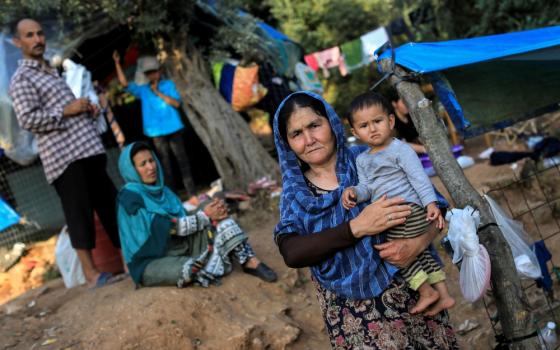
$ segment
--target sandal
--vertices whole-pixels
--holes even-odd
[[[256,268],[250,268],[243,266],[243,271],[248,274],[255,276],[267,282],[275,282],[277,279],[277,274],[270,268],[265,264],[261,261],[257,266]]]
[[[94,290],[105,286],[111,284],[115,282],[113,279],[113,274],[108,272],[101,272],[96,281],[95,285],[89,289]]]

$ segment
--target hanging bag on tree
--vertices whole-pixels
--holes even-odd
[[[478,242],[477,229],[480,223],[480,217],[479,212],[468,206],[463,209],[453,209],[447,212],[446,219],[449,223],[448,238],[453,250],[453,257],[452,261],[456,264],[461,261],[459,282],[461,291],[465,299],[471,302],[475,301],[482,297],[490,285],[491,267],[490,259],[487,251],[485,247]]]
[[[267,89],[260,84],[258,74],[259,68],[257,64],[252,64],[246,67],[238,65],[235,70],[232,95],[232,106],[234,110],[238,112],[243,111],[256,104],[266,95]]]
[[[490,206],[492,213],[504,237],[511,249],[515,264],[519,277],[530,279],[537,279],[542,277],[537,257],[531,248],[533,241],[525,231],[521,223],[510,218],[494,200],[486,194],[484,197]]]

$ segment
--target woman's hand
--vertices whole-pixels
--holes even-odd
[[[382,198],[364,208],[358,216],[350,221],[350,227],[352,232],[355,237],[360,238],[367,235],[376,235],[390,228],[401,224],[405,222],[407,217],[411,214],[411,208],[407,205],[403,205],[404,199],[400,198],[394,198],[388,199],[385,195]]]
[[[223,200],[215,198],[204,208],[204,213],[213,221],[219,221],[225,219],[228,215],[227,209],[226,205]]]
[[[380,257],[390,263],[400,268],[408,267],[418,256],[418,255],[425,250],[440,231],[437,227],[437,222],[433,222],[428,227],[426,233],[414,238],[403,239],[399,239],[373,246],[380,251],[379,252]]]

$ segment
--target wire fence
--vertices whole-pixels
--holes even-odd
[[[514,175],[513,179],[505,183],[496,186],[486,193],[498,202],[503,209],[514,219],[522,223],[526,231],[534,241],[542,240],[552,253],[552,257],[547,266],[553,280],[553,287],[551,292],[546,292],[533,281],[522,281],[522,285],[535,317],[535,327],[538,331],[549,321],[554,321],[557,325],[560,318],[560,302],[554,297],[554,290],[560,280],[560,262],[559,257],[555,256],[556,248],[560,246],[560,162],[550,166],[523,172],[521,176]],[[491,299],[484,297],[484,303],[495,334],[500,339],[501,328],[498,321],[497,311],[492,303]]]
[[[53,186],[47,183],[42,166],[39,160],[28,166],[22,166],[3,156],[0,160],[0,196],[24,219],[24,223],[12,226],[0,232],[0,246],[10,247],[17,242],[27,243],[46,239],[59,232],[65,222],[64,216],[59,198]],[[107,155],[107,171],[117,188],[121,187],[123,182],[118,172],[117,163],[119,152],[117,148],[106,149]]]

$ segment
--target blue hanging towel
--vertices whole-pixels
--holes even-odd
[[[547,267],[547,263],[552,257],[543,240],[541,240],[534,243],[533,248],[540,266],[541,272],[543,277],[538,279],[537,280],[537,286],[542,287],[545,291],[550,292],[552,289],[552,280],[549,272]]]

